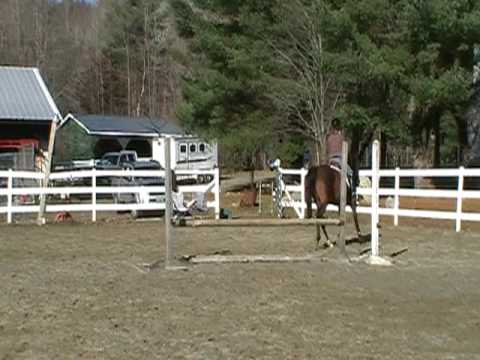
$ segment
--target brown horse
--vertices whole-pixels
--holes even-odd
[[[329,204],[340,205],[341,181],[341,173],[327,165],[321,165],[310,168],[305,179],[305,199],[307,206],[307,211],[306,218],[312,218],[312,198],[317,206],[317,218],[322,218]],[[352,186],[347,185],[347,205],[351,206],[358,238],[361,236],[358,221],[356,209],[356,202],[352,201],[354,192]],[[318,250],[321,237],[319,226],[317,226],[317,231],[316,246]],[[322,229],[327,239],[326,246],[332,246],[325,227],[323,224]]]

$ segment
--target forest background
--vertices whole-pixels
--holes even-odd
[[[39,66],[62,113],[118,114],[122,115],[158,117],[180,122],[187,130],[220,142],[223,166],[236,168],[261,166],[267,156],[279,156],[288,164],[296,165],[307,147],[317,162],[325,161],[325,137],[334,116],[340,118],[350,141],[351,161],[355,167],[374,137],[381,139],[383,147],[382,165],[398,165],[399,158],[386,156],[411,149],[411,160],[415,166],[432,167],[463,163],[474,157],[479,125],[480,97],[473,82],[475,65],[480,59],[476,46],[480,38],[480,2],[472,0],[239,0],[4,0],[0,2],[0,65]]]

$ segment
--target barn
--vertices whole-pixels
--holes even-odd
[[[52,124],[61,119],[60,113],[37,68],[12,67],[0,66],[0,169],[44,170]]]

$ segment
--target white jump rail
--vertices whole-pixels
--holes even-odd
[[[98,186],[98,179],[105,178],[164,178],[165,174],[164,170],[93,170],[72,171],[51,173],[50,178],[52,186],[45,188],[41,186],[41,181],[44,177],[44,173],[19,171],[0,171],[0,184],[2,179],[6,179],[6,187],[0,187],[0,213],[7,214],[7,222],[11,224],[14,213],[37,213],[40,205],[14,205],[14,197],[19,196],[58,195],[91,195],[91,203],[47,204],[46,212],[92,212],[92,221],[96,222],[97,211],[121,211],[144,210],[165,210],[165,202],[125,203],[98,203],[97,195],[132,194],[137,195],[155,193],[165,193],[165,187],[153,185],[115,186]],[[213,201],[206,201],[207,208],[213,208],[217,219],[219,218],[220,210],[220,189],[219,168],[210,170],[179,170],[174,173],[181,176],[194,175],[212,176],[212,181],[206,184],[178,186],[179,193],[213,193]],[[58,182],[62,180],[67,183],[83,179],[91,179],[91,186],[59,186]],[[37,182],[36,186],[15,187],[15,179],[29,180],[33,182]],[[3,200],[6,196],[6,205],[2,206]]]
[[[464,178],[477,178],[480,185],[480,169],[468,169],[461,167],[457,169],[381,169],[378,174],[380,178],[394,178],[393,188],[378,188],[378,193],[380,197],[392,196],[394,200],[392,208],[378,207],[378,215],[393,216],[395,226],[399,225],[399,217],[411,217],[450,220],[455,220],[455,228],[457,232],[461,231],[462,221],[480,221],[480,210],[476,212],[463,212],[463,199],[480,199],[480,190],[464,190]],[[304,186],[305,177],[307,173],[307,169],[286,169],[280,168],[281,184],[283,193],[281,206],[285,208],[292,208],[299,218],[304,218],[306,208]],[[438,199],[456,199],[456,211],[435,210],[405,209],[400,208],[400,200],[403,197]],[[456,189],[419,189],[401,188],[401,179],[407,177],[435,178],[443,177],[456,179],[457,184]],[[298,184],[285,184],[284,175],[297,176]],[[357,213],[372,214],[372,206],[358,206]],[[372,196],[372,188],[358,188],[356,192],[360,195]],[[360,170],[359,176],[372,178],[372,170]],[[330,205],[327,210],[336,211],[338,207]],[[346,211],[352,211],[348,207]],[[315,204],[311,204],[314,209]]]

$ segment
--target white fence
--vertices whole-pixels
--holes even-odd
[[[164,196],[165,186],[154,185],[157,180],[165,178],[165,172],[161,170],[122,170],[106,171],[93,169],[86,171],[59,172],[50,174],[50,186],[45,188],[41,184],[44,179],[44,174],[36,172],[11,171],[0,171],[0,213],[7,214],[7,222],[11,223],[14,214],[39,213],[39,207],[37,199],[40,195],[48,196],[46,212],[92,212],[92,221],[96,221],[97,211],[121,211],[164,210],[165,206]],[[210,182],[206,184],[179,186],[177,190],[181,193],[205,193],[206,198],[209,193],[213,194],[213,201],[206,201],[206,207],[214,209],[217,219],[220,212],[220,200],[219,169],[211,170],[189,170],[175,171],[176,175],[180,177],[199,176],[212,178]],[[123,197],[121,195],[129,195],[134,200],[123,204],[113,200]],[[152,185],[144,184],[136,179],[151,180]],[[30,203],[19,200],[29,197],[33,199]],[[90,200],[86,201],[81,199],[82,194]],[[111,186],[115,179],[118,186]],[[68,198],[67,202],[61,198]],[[78,186],[74,183],[83,183]]]
[[[380,215],[393,216],[395,225],[399,224],[399,217],[411,217],[450,220],[454,220],[456,225],[456,232],[461,231],[461,221],[480,221],[480,206],[477,212],[463,212],[464,199],[480,199],[480,190],[464,190],[465,177],[475,179],[480,185],[480,169],[466,169],[462,167],[456,169],[423,169],[419,170],[405,169],[379,170],[378,178],[394,178],[393,187],[383,188],[378,186],[378,193],[380,197],[393,197],[393,206],[388,208],[379,206],[378,211]],[[307,169],[284,169],[280,168],[278,181],[282,195],[280,201],[280,208],[292,208],[299,218],[304,218],[306,208],[304,188]],[[409,198],[456,199],[456,211],[408,209],[400,208],[400,198]],[[413,178],[452,178],[452,183],[456,183],[456,188],[445,190],[438,189],[406,188],[401,187],[401,179],[406,177]],[[358,188],[357,194],[371,197],[373,188]],[[372,214],[372,206],[358,206],[358,213]],[[367,177],[371,179],[373,174],[373,170],[360,170],[359,177]],[[294,184],[286,183],[285,176],[297,177]],[[337,210],[336,206],[329,205],[328,210]],[[352,211],[348,207],[346,211]]]

